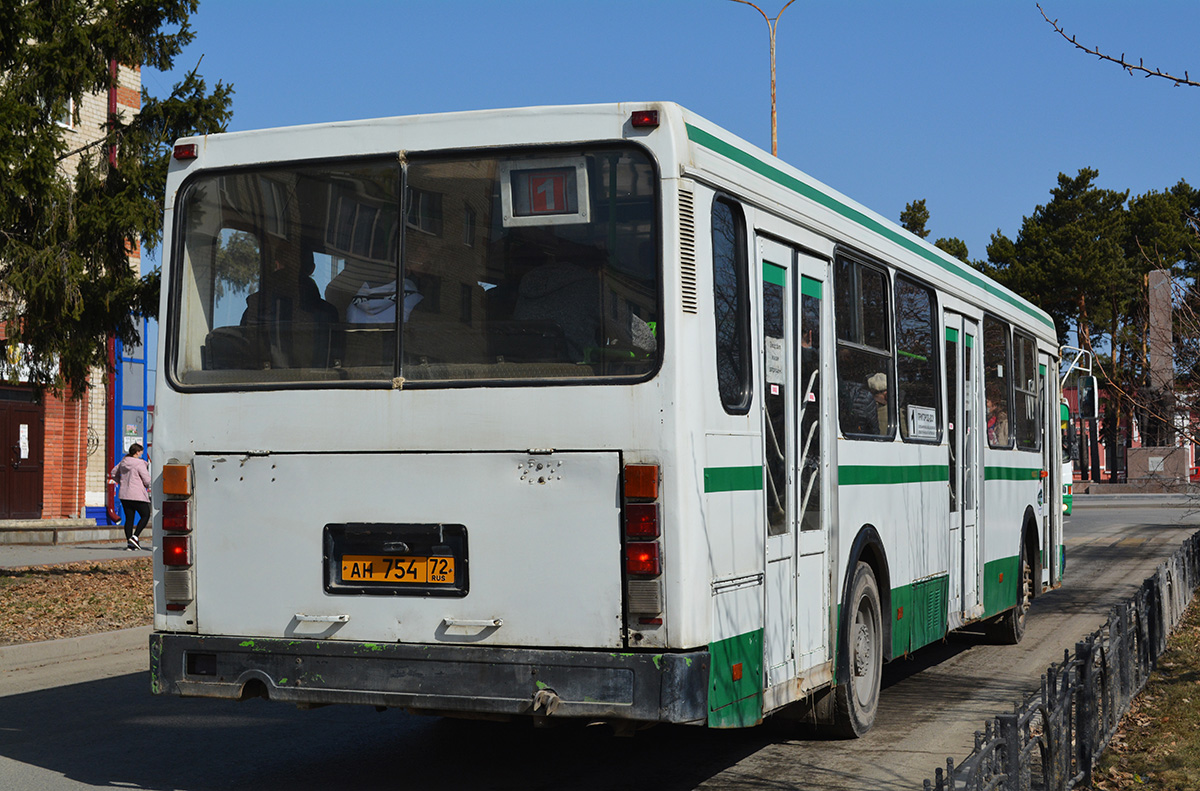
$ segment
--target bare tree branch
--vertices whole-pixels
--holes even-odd
[[[1039,3],[1037,6],[1043,17],[1058,34],[1077,48],[1102,60],[1117,64],[1131,75],[1140,72],[1147,78],[1152,77],[1158,77],[1172,81],[1177,86],[1184,85],[1196,87],[1200,87],[1200,82],[1191,80],[1186,69],[1182,78],[1170,74],[1157,69],[1151,69],[1143,65],[1142,58],[1136,65],[1126,61],[1124,53],[1118,58],[1104,54],[1097,48],[1089,48],[1077,42],[1076,37],[1068,35],[1063,28],[1058,25],[1057,20],[1050,20]]]

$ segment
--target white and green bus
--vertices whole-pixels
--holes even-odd
[[[155,631],[150,642],[155,693],[238,699],[257,696],[304,706],[351,702],[442,715],[747,727],[778,711],[802,714],[844,736],[865,733],[876,715],[882,666],[971,623],[1010,643],[1020,639],[1031,598],[1060,584],[1063,559],[1057,334],[1048,314],[864,207],[679,106],[662,102],[450,113],[222,134],[179,141],[168,178],[154,453]]]

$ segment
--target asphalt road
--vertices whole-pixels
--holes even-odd
[[[963,633],[888,666],[879,718],[868,736],[854,741],[816,741],[783,722],[743,731],[707,731],[699,728],[657,727],[628,738],[615,737],[604,728],[535,729],[521,725],[422,718],[362,707],[333,707],[305,712],[257,699],[243,703],[153,697],[149,694],[145,651],[113,652],[28,670],[0,672],[0,787],[32,791],[110,787],[196,791],[236,788],[305,790],[334,788],[543,789],[917,789],[947,757],[964,758],[980,723],[1034,689],[1044,668],[1102,623],[1110,607],[1125,597],[1200,524],[1200,516],[1182,508],[1129,507],[1116,500],[1078,509],[1067,523],[1068,567],[1065,587],[1036,600],[1024,641],[1017,647],[988,645],[979,637]]]

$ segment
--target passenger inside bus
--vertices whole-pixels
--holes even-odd
[[[888,387],[886,374],[881,372],[868,377],[867,386],[871,392],[876,408],[878,429],[880,434],[889,434],[888,409]]]

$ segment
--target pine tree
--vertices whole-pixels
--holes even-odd
[[[199,0],[49,0],[0,4],[0,173],[0,260],[0,317],[8,352],[0,357],[0,376],[79,395],[86,390],[91,369],[106,366],[105,340],[112,334],[127,343],[136,343],[141,319],[157,313],[159,284],[158,272],[141,278],[129,265],[129,246],[139,242],[151,251],[160,243],[166,175],[172,144],[177,137],[223,131],[231,115],[232,86],[218,82],[210,92],[195,68],[162,100],[143,90],[140,114],[109,119],[102,142],[70,152],[60,122],[86,95],[107,91],[114,80],[114,63],[166,71],[194,36],[188,22]],[[63,163],[74,156],[80,158],[73,176]]]

